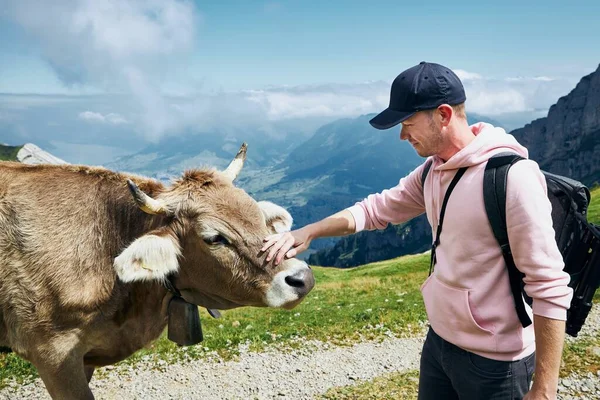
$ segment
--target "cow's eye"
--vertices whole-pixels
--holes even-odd
[[[219,234],[204,238],[205,243],[209,244],[210,245],[225,245],[229,244],[228,240],[226,238]]]

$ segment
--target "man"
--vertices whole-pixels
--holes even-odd
[[[526,307],[529,315],[533,314],[533,325],[523,328],[516,314],[507,271],[500,248],[494,237],[486,215],[483,197],[483,173],[487,160],[496,153],[510,151],[527,158],[528,151],[502,129],[485,123],[468,125],[464,109],[466,95],[461,81],[450,69],[438,64],[422,62],[398,75],[391,87],[389,107],[369,121],[376,129],[387,129],[402,123],[400,138],[410,142],[420,156],[427,157],[432,164],[423,185],[421,180],[426,162],[400,180],[397,186],[372,195],[350,207],[324,219],[291,232],[267,237],[263,249],[276,264],[307,249],[314,238],[347,235],[363,230],[384,229],[388,223],[399,224],[426,212],[435,238],[440,222],[441,207],[448,187],[460,168],[468,166],[449,197],[432,263],[433,271],[421,288],[430,326],[421,357],[419,388],[419,399],[555,399],[565,328],[566,312],[572,296],[568,275],[562,271],[563,261],[555,242],[551,216],[551,206],[546,193],[545,180],[536,162],[527,160],[514,164],[508,174],[506,208],[508,233],[515,263],[525,275],[525,291],[533,299],[532,308]]]

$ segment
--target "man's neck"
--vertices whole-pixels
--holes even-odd
[[[444,162],[446,162],[453,156],[471,143],[475,138],[475,136],[469,127],[465,120],[464,123],[457,124],[457,126],[449,132],[448,137],[448,144],[445,150],[437,154]]]

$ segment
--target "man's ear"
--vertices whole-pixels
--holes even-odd
[[[170,274],[177,271],[179,267],[178,258],[181,254],[181,250],[178,241],[172,234],[164,229],[158,229],[138,238],[134,241],[126,248],[122,252],[114,261],[114,267],[120,280],[124,282],[129,282],[145,280],[163,280]]]
[[[276,233],[280,233],[290,231],[293,221],[293,219],[287,210],[271,202],[267,201],[259,201],[258,204],[263,212],[265,216],[267,226]]]

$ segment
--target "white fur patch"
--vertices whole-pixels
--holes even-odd
[[[169,274],[178,270],[179,267],[177,258],[180,254],[180,248],[170,237],[166,237],[149,234],[137,239],[118,256],[115,259],[114,266],[118,276],[124,282],[130,282],[142,280],[160,280],[165,278]]]
[[[200,234],[200,236],[204,239],[208,239],[221,234],[220,232],[215,229],[210,227],[204,226],[201,231]]]
[[[269,307],[280,307],[288,303],[298,300],[300,297],[295,288],[287,284],[285,281],[286,276],[294,275],[298,271],[309,268],[303,262],[297,261],[292,268],[280,272],[275,275],[271,284],[271,286],[268,290],[265,297],[266,303]]]
[[[283,232],[290,231],[293,223],[293,219],[289,212],[282,207],[268,201],[259,201],[258,204],[262,211],[265,216],[267,226],[271,226],[278,234]]]

